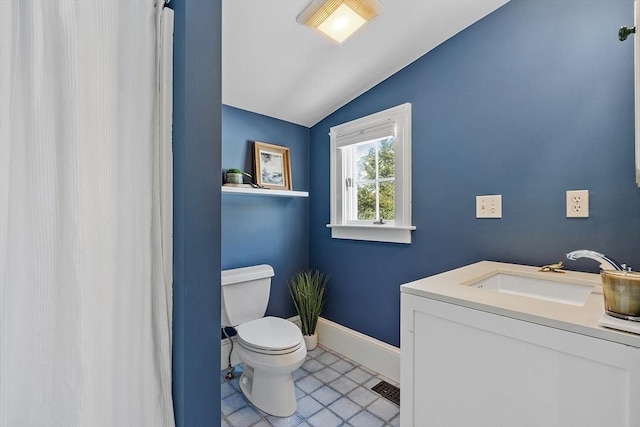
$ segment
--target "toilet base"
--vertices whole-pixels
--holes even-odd
[[[290,354],[275,356],[268,356],[249,352],[240,345],[238,356],[244,365],[244,371],[239,380],[241,390],[245,397],[256,407],[266,413],[279,417],[288,417],[294,414],[296,410],[296,403],[293,371],[301,366],[305,359],[306,353],[306,348],[303,344],[299,349]]]
[[[240,386],[241,390],[247,399],[256,407],[266,413],[279,417],[288,417],[294,414],[296,409],[296,404],[294,382],[292,374],[269,375],[268,373],[257,371],[251,367],[245,364],[243,373],[240,378]]]

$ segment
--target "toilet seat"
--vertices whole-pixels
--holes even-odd
[[[238,340],[241,345],[251,351],[258,353],[275,355],[292,353],[299,349],[303,344],[302,334],[299,328],[293,323],[284,319],[269,316],[251,321],[238,326],[237,331]]]

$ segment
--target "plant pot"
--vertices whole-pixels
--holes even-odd
[[[303,336],[307,350],[307,351],[311,351],[315,349],[317,346],[317,341],[318,337],[317,332],[312,335],[303,335]]]
[[[243,184],[243,174],[239,173],[231,173],[227,172],[226,175],[226,183],[237,184]]]

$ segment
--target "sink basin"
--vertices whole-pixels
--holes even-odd
[[[509,273],[498,272],[490,276],[465,284],[472,287],[486,290],[538,299],[577,306],[583,306],[594,289],[594,285],[573,283],[561,279],[562,275],[554,277],[561,280],[550,280]]]

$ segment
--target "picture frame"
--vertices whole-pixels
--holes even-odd
[[[292,190],[291,166],[290,161],[290,152],[288,147],[276,145],[264,142],[254,141],[254,177],[258,186],[269,189]]]

